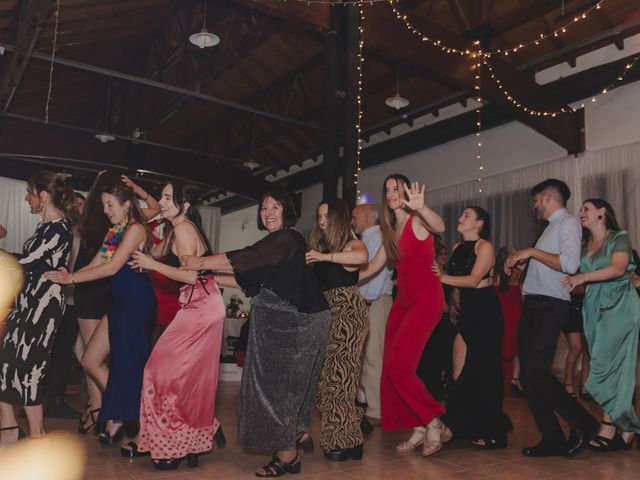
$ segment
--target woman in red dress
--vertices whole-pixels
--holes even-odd
[[[522,312],[523,301],[520,284],[521,270],[514,268],[509,276],[504,271],[504,263],[511,253],[508,247],[501,247],[497,252],[494,270],[494,286],[502,309],[504,325],[504,329],[502,345],[503,371],[505,388],[510,383],[512,391],[517,394],[522,394],[523,390],[520,380],[520,372],[517,345],[517,336],[518,326]]]
[[[414,432],[410,438],[396,446],[398,452],[409,452],[422,445],[422,456],[429,456],[439,451],[443,443],[451,438],[451,433],[438,417],[445,412],[445,408],[434,399],[416,373],[420,358],[429,337],[441,318],[444,308],[444,296],[441,283],[432,268],[435,258],[433,233],[444,232],[444,223],[441,217],[424,205],[424,187],[399,174],[392,174],[385,180],[384,189],[385,202],[381,214],[381,227],[384,246],[360,273],[361,280],[374,274],[389,262],[396,262],[398,293],[389,315],[386,327],[381,385],[381,401],[382,427],[384,431],[413,428]]]

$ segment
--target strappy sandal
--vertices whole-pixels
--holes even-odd
[[[626,433],[632,433],[627,442],[623,437],[621,432],[615,437],[615,441],[611,444],[611,449],[615,451],[626,451],[631,449],[633,443],[637,436],[636,432],[623,432]]]
[[[583,400],[588,401],[592,401],[593,399],[592,395],[587,391],[584,384],[581,384],[579,387],[580,395]]]
[[[500,438],[482,437],[472,441],[473,447],[480,449],[490,450],[502,448],[507,448],[507,439],[506,434]]]
[[[422,456],[425,457],[431,456],[439,451],[445,443],[449,442],[453,437],[451,430],[437,417],[426,426],[426,436],[422,451]]]
[[[120,452],[122,457],[130,458],[146,456],[150,455],[150,451],[140,451],[137,443],[133,441],[129,441],[127,444],[120,447]]]
[[[578,397],[577,393],[575,391],[575,388],[573,384],[571,383],[567,383],[569,384],[564,384],[565,390],[571,397],[573,399],[577,399]],[[570,391],[565,387],[571,387],[574,391]]]
[[[270,478],[283,476],[287,473],[293,474],[297,474],[301,472],[301,462],[298,454],[291,462],[284,462],[274,453],[271,461],[266,465],[262,467],[263,472],[257,471],[255,472],[255,476],[261,478]]]
[[[399,444],[395,446],[395,450],[400,453],[405,453],[412,452],[424,443],[426,435],[426,430],[423,426],[415,429],[412,435],[408,440],[404,441]]]
[[[619,433],[615,432],[612,438],[605,437],[600,435],[595,436],[589,441],[588,446],[589,449],[595,452],[605,452],[611,450],[613,446],[617,443],[617,437]],[[615,427],[615,424],[606,421],[602,421],[603,425],[611,426]]]
[[[97,422],[98,414],[102,409],[98,408],[89,411],[87,416],[83,416],[79,421],[78,429],[78,433],[82,434],[86,434],[93,428],[97,426]],[[91,419],[91,423],[88,425],[85,424]]]
[[[306,432],[300,432],[296,438],[296,448],[302,448],[304,453],[309,453],[313,452],[314,448],[314,444],[312,436]],[[306,434],[307,436],[303,441]]]

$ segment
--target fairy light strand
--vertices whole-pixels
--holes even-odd
[[[361,200],[361,193],[359,187],[359,177],[361,169],[360,161],[362,148],[362,130],[361,130],[363,115],[362,103],[363,83],[363,66],[364,60],[363,56],[364,44],[364,11],[362,3],[359,3],[359,25],[358,30],[359,32],[357,58],[357,111],[358,109],[356,124],[357,139],[356,158],[356,166],[354,178],[354,184],[356,192],[357,201]]]
[[[476,42],[477,48],[477,60],[475,64],[474,89],[474,94],[478,103],[475,110],[476,116],[476,131],[475,135],[476,147],[476,162],[478,169],[478,176],[477,180],[478,186],[478,193],[483,193],[483,178],[484,168],[482,156],[482,148],[483,144],[481,135],[482,131],[482,119],[481,112],[483,104],[482,93],[481,89],[482,85],[482,63],[483,54],[480,42]]]
[[[505,88],[501,81],[497,76],[490,63],[487,56],[483,56],[483,63],[487,68],[490,77],[496,84],[498,88],[509,102],[515,107],[524,112],[532,116],[545,116],[555,117],[560,114],[573,113],[577,109],[570,107],[563,107],[559,110],[554,111],[538,110],[528,105],[526,105],[513,96],[511,92]],[[594,95],[588,100],[582,103],[580,108],[584,108],[587,103],[595,103],[598,97],[605,94],[612,89],[627,76],[640,61],[640,54],[633,58],[630,62],[626,63],[621,73],[617,75],[614,80],[604,87],[600,89],[598,93]]]
[[[595,10],[601,10],[601,5],[607,0],[601,0],[581,14],[575,15],[572,20],[553,30],[547,33],[541,32],[536,37],[531,40],[509,48],[485,51],[484,56],[503,55],[507,56],[533,45],[540,45],[543,40],[552,37],[558,37],[567,32],[571,26],[586,19]],[[434,38],[428,34],[422,32],[413,24],[407,15],[402,13],[397,7],[399,0],[387,0],[391,8],[397,19],[401,21],[409,31],[419,37],[422,42],[429,43],[438,48],[442,51],[449,54],[470,55],[474,56],[475,52],[471,49],[464,49],[456,48],[446,44],[441,40]]]

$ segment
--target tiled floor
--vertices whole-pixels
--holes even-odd
[[[335,463],[325,461],[318,447],[313,453],[304,455],[302,461],[302,474],[293,477],[299,479],[366,480],[408,480],[421,479],[484,480],[488,479],[511,480],[563,479],[568,480],[630,480],[640,478],[640,451],[634,447],[631,451],[598,454],[587,450],[572,459],[556,458],[534,459],[523,457],[520,452],[523,446],[534,444],[539,440],[524,399],[508,396],[504,405],[516,428],[510,435],[508,448],[491,451],[476,450],[464,442],[452,442],[432,458],[423,458],[416,454],[397,454],[392,447],[407,436],[407,432],[381,433],[378,428],[365,442],[364,460]],[[154,471],[148,458],[128,459],[122,458],[117,447],[102,448],[94,436],[79,436],[86,445],[88,457],[85,480],[146,479],[163,480],[252,479],[255,469],[269,460],[269,452],[246,451],[236,440],[234,433],[235,408],[239,384],[235,382],[220,383],[218,398],[218,415],[224,427],[228,443],[226,448],[200,457],[200,467],[192,470],[184,464],[174,472]],[[76,422],[47,420],[46,425],[49,431],[60,429],[71,432],[75,430]],[[320,429],[317,414],[314,418],[314,434]],[[596,406],[587,403],[588,407],[596,413]]]

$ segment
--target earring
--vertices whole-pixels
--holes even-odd
[[[602,215],[597,215],[599,216],[596,218],[601,219],[604,217]]]

